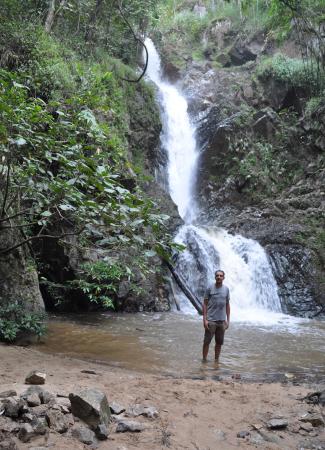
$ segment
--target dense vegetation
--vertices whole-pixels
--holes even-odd
[[[275,39],[279,44],[289,37],[294,30],[301,50],[301,61],[306,78],[312,77],[311,93],[321,93],[325,86],[324,75],[325,65],[324,61],[325,47],[323,32],[325,20],[324,2],[320,0],[315,1],[307,0],[233,0],[217,2],[213,0],[203,0],[199,2],[191,1],[166,1],[160,8],[161,19],[157,27],[157,36],[163,41],[164,45],[171,48],[168,56],[177,67],[184,68],[189,58],[200,61],[208,57],[211,62],[220,67],[218,53],[214,48],[214,43],[209,40],[209,32],[224,22],[231,24],[234,40],[236,35],[235,31],[240,34],[243,39],[251,34],[261,31],[267,33],[269,39]]]
[[[155,1],[133,0],[123,7],[114,1],[22,1],[4,0],[0,14],[0,161],[0,238],[1,242],[0,257],[5,258],[21,247],[29,247],[31,266],[36,265],[42,277],[43,286],[60,302],[63,290],[83,292],[90,301],[109,307],[114,307],[114,294],[121,279],[132,279],[134,270],[145,276],[150,270],[151,258],[158,254],[169,255],[169,238],[164,225],[167,217],[160,213],[154,201],[146,196],[141,189],[141,180],[144,176],[143,169],[134,165],[130,151],[130,117],[135,114],[136,94],[145,100],[150,121],[160,121],[153,105],[153,93],[143,82],[133,83],[138,78],[137,65],[142,48],[137,36],[144,31],[150,17],[155,11]],[[60,286],[48,279],[43,247],[47,241],[63,247],[74,245],[80,250],[93,246],[106,251],[102,259],[82,265],[77,279],[68,280]],[[20,330],[34,328],[39,334],[40,330],[38,317],[27,312],[29,319],[17,321],[17,313],[21,318],[24,307],[24,299],[11,299],[11,305],[18,304],[17,308],[6,305],[1,309],[1,338],[13,339],[19,330],[13,323],[21,323]],[[139,148],[131,149],[139,154],[146,150]],[[10,232],[13,239],[6,239]]]

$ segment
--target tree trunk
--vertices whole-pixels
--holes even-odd
[[[97,0],[95,8],[92,13],[89,21],[85,35],[85,39],[87,42],[92,40],[93,35],[94,27],[96,23],[97,17],[99,14],[103,1],[104,0]]]
[[[186,296],[200,315],[202,315],[203,314],[201,302],[196,297],[187,286],[181,276],[177,273],[172,265],[166,259],[165,261],[176,282]]]
[[[55,16],[55,12],[56,2],[55,0],[49,0],[49,5],[48,12],[45,23],[45,31],[48,33],[50,33],[52,28]]]

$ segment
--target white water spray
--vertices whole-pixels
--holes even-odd
[[[231,292],[232,318],[236,320],[273,323],[279,320],[281,307],[276,284],[265,252],[261,246],[256,242],[238,235],[232,236],[224,230],[212,228],[205,229],[192,225],[198,212],[193,196],[198,155],[195,137],[195,129],[189,118],[186,100],[176,88],[162,79],[160,58],[151,40],[147,38],[146,43],[149,54],[149,60],[147,72],[148,77],[156,84],[159,90],[163,121],[163,131],[161,137],[162,148],[168,153],[168,165],[167,169],[170,195],[178,207],[180,215],[187,222],[178,232],[175,241],[186,245],[187,249],[179,255],[177,262],[177,269],[182,275],[188,285],[198,298],[202,298],[207,284],[213,282],[215,269],[220,268],[226,272],[226,282]],[[182,301],[182,310],[193,314],[196,310],[187,302]],[[179,297],[184,299],[183,294],[179,292]]]

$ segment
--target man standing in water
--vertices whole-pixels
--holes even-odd
[[[219,363],[219,357],[224,340],[224,334],[226,329],[228,329],[230,320],[230,302],[229,288],[223,284],[225,274],[223,270],[217,270],[215,273],[215,282],[206,290],[203,305],[203,323],[205,330],[203,349],[203,362],[207,362],[207,357],[211,341],[215,336],[215,361]]]

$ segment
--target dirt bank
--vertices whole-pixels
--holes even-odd
[[[276,449],[325,448],[325,430],[315,426],[310,432],[300,429],[299,417],[312,410],[320,415],[320,406],[307,404],[300,399],[314,388],[306,386],[287,384],[247,383],[232,378],[222,381],[178,379],[126,371],[99,364],[91,363],[69,358],[46,355],[32,349],[0,345],[0,383],[1,391],[15,389],[19,395],[25,389],[24,380],[29,371],[37,369],[48,374],[45,387],[48,391],[67,395],[79,388],[96,388],[105,391],[109,402],[115,401],[126,407],[136,403],[149,406],[155,406],[159,412],[159,417],[151,420],[144,417],[133,419],[145,423],[146,429],[140,433],[115,433],[116,423],[111,423],[109,439],[99,443],[99,450],[110,449],[121,450],[136,449],[147,450],[168,448],[175,449],[194,449],[198,450],[218,449],[227,450],[236,447],[247,448]],[[45,437],[40,437],[27,444],[16,441],[19,449],[28,449],[42,445],[61,450],[90,448],[67,436],[51,432],[45,444]],[[267,429],[266,422],[274,417],[284,417],[289,424],[286,430],[272,431]],[[245,439],[237,437],[239,431],[250,431],[251,437]],[[86,374],[82,370],[92,370],[96,374]],[[205,370],[213,370],[210,366]]]

